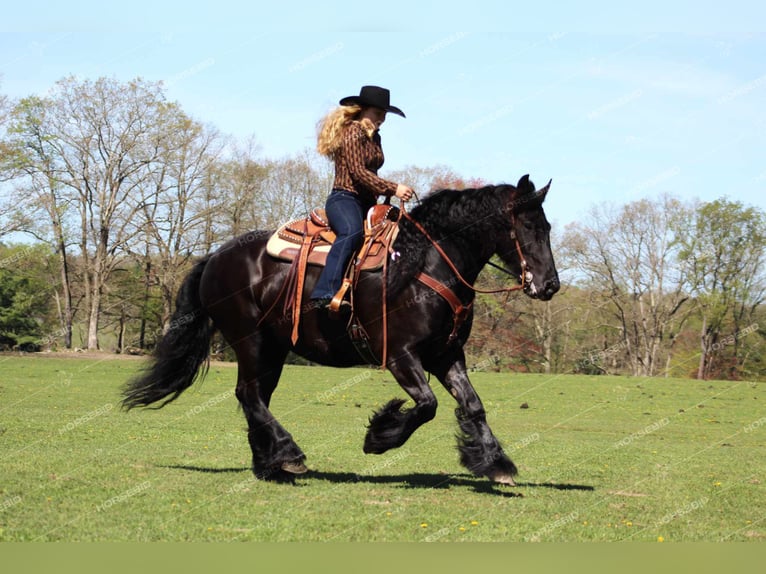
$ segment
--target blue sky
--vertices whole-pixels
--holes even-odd
[[[313,147],[316,121],[342,97],[357,93],[362,84],[379,84],[392,90],[392,103],[405,110],[407,120],[391,115],[382,129],[387,161],[382,173],[409,165],[447,165],[464,176],[513,183],[526,172],[540,186],[552,177],[554,183],[545,210],[559,227],[584,215],[591,205],[604,202],[622,203],[667,192],[684,199],[710,200],[724,196],[766,209],[766,8],[754,2],[646,2],[626,8],[618,3],[544,3],[464,2],[388,2],[361,6],[346,2],[259,4],[222,1],[205,7],[139,2],[109,6],[105,3],[21,4],[5,8],[0,31],[0,92],[12,97],[46,93],[62,76],[134,78],[165,81],[167,98],[178,101],[187,113],[243,140],[253,134],[265,157],[283,157]]]

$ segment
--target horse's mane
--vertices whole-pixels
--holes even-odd
[[[534,186],[529,190],[522,190],[510,185],[498,185],[462,190],[443,189],[432,193],[410,212],[410,216],[422,225],[436,241],[448,238],[459,243],[470,243],[482,238],[493,237],[500,233],[507,232],[510,226],[510,209],[532,208],[530,199],[534,199]],[[394,297],[411,282],[413,278],[423,267],[429,244],[428,239],[406,218],[401,218],[399,224],[400,228],[394,247],[399,254],[394,263],[389,265],[388,283],[387,288],[389,297]],[[527,200],[516,201],[522,196]]]

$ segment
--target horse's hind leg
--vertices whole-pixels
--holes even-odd
[[[391,400],[371,417],[363,448],[365,453],[380,454],[388,450],[403,445],[417,428],[434,418],[437,407],[437,401],[427,382],[421,364],[410,356],[405,360],[390,363],[388,367],[400,385],[416,403],[414,407],[402,410],[405,400],[399,399]]]
[[[496,482],[514,485],[513,477],[517,474],[516,466],[505,453],[488,425],[483,405],[467,375],[464,356],[461,350],[449,360],[444,361],[432,371],[456,400],[459,406],[455,411],[461,431],[458,439],[458,447],[461,463],[477,476],[485,476]]]
[[[307,472],[304,464],[305,456],[292,437],[274,417],[268,408],[271,396],[279,381],[287,351],[276,343],[270,341],[267,335],[257,332],[240,341],[234,346],[237,354],[239,368],[236,395],[241,405],[248,424],[248,438],[253,457],[253,471],[257,478],[282,482],[286,481],[291,482],[296,474]]]

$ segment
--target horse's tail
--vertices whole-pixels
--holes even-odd
[[[179,290],[176,303],[176,309],[171,319],[169,328],[160,341],[151,364],[145,373],[127,384],[123,391],[122,407],[128,410],[140,406],[147,406],[161,400],[165,399],[157,408],[161,407],[174,400],[199,377],[205,377],[209,364],[209,355],[211,339],[215,329],[200,300],[199,289],[202,276],[208,257],[197,263],[185,279]]]

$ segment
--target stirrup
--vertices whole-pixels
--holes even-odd
[[[338,313],[342,308],[346,308],[350,309],[351,305],[345,298],[347,292],[351,285],[351,280],[348,278],[344,278],[342,285],[338,291],[333,297],[328,307],[329,310],[334,313]]]

